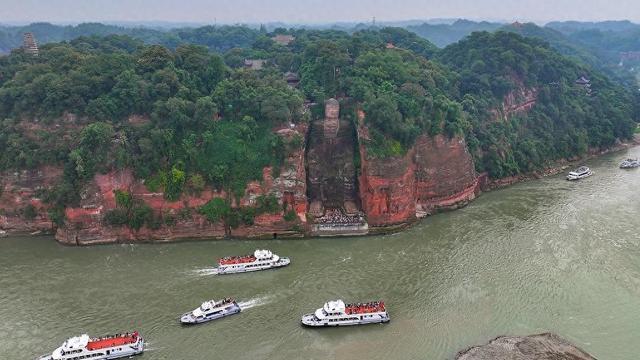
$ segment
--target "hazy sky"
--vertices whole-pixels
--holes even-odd
[[[462,18],[475,19],[535,21],[542,22],[552,20],[591,20],[624,19],[640,22],[640,0],[0,0],[0,22],[20,22],[41,21],[64,22],[99,21],[147,21],[206,22],[233,23],[237,22],[254,23],[276,21],[306,23],[349,21],[369,21],[375,16],[379,21],[439,18]]]

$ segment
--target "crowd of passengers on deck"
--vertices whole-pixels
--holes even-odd
[[[126,332],[128,333],[121,334],[109,335],[103,337],[95,338],[91,338],[90,341],[93,342],[106,340],[111,339],[127,338],[131,338],[132,340],[138,337],[138,333],[137,331],[133,333]]]
[[[350,216],[345,214],[340,210],[334,209],[330,209],[321,217],[315,220],[315,223],[319,224],[340,226],[343,225],[360,225],[364,223],[364,217],[360,214]]]
[[[376,302],[367,303],[363,304],[359,303],[350,304],[345,307],[345,313],[349,315],[352,314],[366,313],[379,312],[384,312],[385,310],[384,302],[380,301],[374,301]]]
[[[220,259],[219,262],[220,265],[238,264],[252,262],[256,260],[256,257],[253,255],[248,255],[246,256],[241,256],[225,257]]]

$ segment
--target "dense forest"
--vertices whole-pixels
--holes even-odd
[[[566,58],[556,52],[546,43],[507,32],[475,33],[463,40],[444,49],[437,58],[460,73],[460,93],[464,95],[460,99],[466,113],[470,114],[472,125],[467,137],[471,150],[479,156],[476,160],[480,170],[487,170],[492,177],[502,177],[533,170],[542,166],[550,159],[567,158],[584,152],[589,148],[610,146],[617,140],[631,137],[634,129],[633,112],[633,97],[629,91],[590,69]],[[506,121],[491,121],[496,115],[490,111],[511,91],[523,87],[537,90],[537,102],[530,112],[507,117]],[[590,85],[575,84],[579,78],[589,79]]]
[[[366,144],[369,156],[383,158],[404,155],[420,134],[464,136],[476,160],[477,169],[497,178],[537,169],[556,159],[583,154],[590,147],[606,147],[634,133],[632,94],[592,68],[562,56],[545,42],[506,32],[476,33],[441,50],[416,34],[400,28],[346,32],[331,30],[278,29],[273,33],[241,27],[210,27],[164,32],[148,29],[148,35],[127,36],[130,29],[121,28],[122,34],[85,36],[42,45],[37,58],[18,49],[0,59],[0,160],[0,170],[20,169],[55,164],[64,166],[64,181],[44,196],[46,200],[56,205],[51,215],[59,218],[62,207],[77,204],[82,186],[98,172],[128,168],[152,190],[162,190],[169,200],[178,199],[183,192],[198,193],[207,186],[227,190],[231,196],[241,196],[248,181],[261,178],[261,168],[271,165],[277,169],[289,151],[300,146],[301,138],[288,143],[273,133],[272,129],[322,116],[322,103],[333,96],[347,105],[341,116],[355,121],[355,108],[364,110],[371,137]],[[524,89],[535,89],[539,97],[533,111],[496,118],[506,95]],[[123,211],[110,213],[109,221],[138,227],[150,219],[149,210],[134,206],[126,194],[118,194]],[[211,219],[230,216],[229,202],[215,202],[201,209]],[[266,59],[265,67],[256,71],[245,66],[245,59]],[[296,38],[289,46],[274,42],[272,36],[286,33]],[[273,211],[273,199],[264,198],[255,211]],[[297,73],[301,81],[297,87],[287,85],[285,73]],[[590,90],[574,84],[581,76],[590,79]],[[233,213],[235,220],[250,222],[251,214]],[[105,25],[85,24],[99,29]],[[153,41],[142,37],[158,36]]]
[[[479,22],[460,19],[450,23],[410,22],[393,25],[407,29],[441,48],[456,42],[474,32],[483,31],[513,31],[527,37],[535,37],[550,43],[553,48],[562,53],[597,69],[623,83],[636,85],[638,81],[632,82],[635,74],[640,82],[640,59],[636,57],[621,57],[622,52],[640,52],[640,25],[625,21],[585,22],[552,22],[544,26],[538,26],[532,23],[522,24],[518,23],[506,24],[495,22]],[[0,26],[0,53],[6,53],[21,46],[23,32],[32,32],[41,44],[52,42],[67,41],[83,36],[126,35],[139,40],[148,45],[158,44],[173,49],[185,43],[205,46],[211,51],[223,53],[233,48],[250,49],[257,39],[269,31],[284,31],[284,24],[270,24],[261,27],[233,26],[167,27],[128,27],[95,23],[87,23],[63,26],[46,23],[35,23],[24,26]],[[373,24],[335,24],[320,26],[326,30],[332,28],[352,34],[361,31],[382,29]]]

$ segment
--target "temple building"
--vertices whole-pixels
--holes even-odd
[[[244,62],[244,67],[253,70],[261,70],[266,66],[267,62],[267,60],[259,59],[245,59]]]
[[[300,78],[298,74],[296,73],[291,72],[287,72],[286,74],[285,72],[284,78],[287,83],[290,87],[294,87],[294,88],[298,86],[300,82]]]
[[[38,56],[39,52],[39,51],[35,38],[31,32],[26,32],[28,33],[24,33],[23,38],[23,46],[22,46],[25,52],[25,53],[30,54],[34,56]]]
[[[284,46],[288,46],[291,42],[295,40],[295,37],[291,35],[290,35],[279,34],[273,37],[272,36],[272,40],[279,44]]]

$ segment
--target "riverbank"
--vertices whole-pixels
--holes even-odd
[[[295,229],[291,230],[291,224],[282,220],[283,215],[263,215],[257,218],[255,224],[234,229],[228,232],[219,224],[211,224],[195,212],[192,219],[177,219],[173,226],[163,225],[159,229],[153,230],[144,227],[137,231],[124,227],[116,227],[103,225],[99,213],[103,212],[100,206],[90,206],[76,210],[84,214],[77,223],[80,227],[75,226],[57,229],[47,217],[35,218],[31,227],[22,216],[11,218],[0,213],[0,229],[6,231],[8,235],[28,235],[55,234],[58,241],[66,245],[78,246],[121,243],[160,243],[197,240],[238,239],[306,238],[339,236],[359,236],[397,233],[418,224],[422,218],[438,213],[452,211],[466,206],[483,193],[502,188],[518,183],[555,175],[582,162],[614,152],[621,151],[640,144],[640,134],[632,142],[620,143],[613,147],[603,150],[593,150],[581,158],[564,159],[542,170],[526,174],[495,180],[489,180],[486,174],[482,174],[467,188],[448,196],[435,197],[415,203],[414,216],[407,217],[404,221],[394,222],[380,226],[365,226],[355,232],[343,233],[338,232],[317,234],[313,232],[313,224],[306,225],[302,222]],[[47,173],[28,173],[13,176],[22,181],[23,187],[22,193],[32,193],[36,191],[26,188],[30,176],[47,179]],[[113,190],[121,183],[116,177],[102,193],[113,197]],[[172,205],[162,203],[161,207]],[[94,225],[82,227],[85,223]]]
[[[544,177],[556,175],[578,165],[583,162],[608,154],[623,151],[636,146],[640,146],[640,134],[637,134],[632,141],[624,142],[620,142],[608,149],[591,149],[586,155],[569,159],[562,159],[555,162],[551,165],[543,169],[532,172],[504,178],[488,181],[482,185],[482,191],[489,191],[494,190],[522,182],[527,181],[544,178]]]

